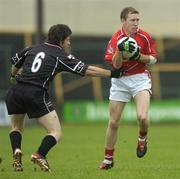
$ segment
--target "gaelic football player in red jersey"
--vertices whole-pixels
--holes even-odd
[[[113,167],[114,163],[113,159],[113,155],[117,138],[120,119],[124,108],[127,102],[128,102],[133,98],[135,102],[136,108],[136,114],[139,127],[139,131],[136,152],[137,157],[141,158],[146,154],[147,148],[147,143],[148,125],[149,121],[148,114],[150,101],[151,91],[151,78],[146,66],[155,64],[157,60],[157,53],[155,49],[155,45],[152,39],[148,33],[138,27],[140,18],[139,12],[133,7],[126,7],[121,11],[120,18],[122,25],[122,27],[115,32],[112,36],[107,46],[105,56],[105,60],[109,62],[114,68],[118,68],[123,67],[123,76],[117,79],[113,78],[111,80],[111,84],[109,100],[110,100],[109,105],[109,121],[106,133],[105,148],[104,160],[102,162],[99,167],[101,169],[109,169]],[[129,36],[137,40],[138,47],[133,56],[129,59],[124,59],[123,52],[128,50],[126,49],[132,49],[133,44],[127,41]],[[117,43],[122,37],[127,37],[127,39],[121,42],[122,43]]]

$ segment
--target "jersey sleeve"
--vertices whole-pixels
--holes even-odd
[[[11,62],[14,66],[15,65],[16,68],[21,68],[21,67],[23,64],[26,56],[28,52],[31,48],[32,47],[29,47],[25,48],[21,51],[15,54],[16,55],[11,58]]]
[[[105,61],[110,62],[108,63],[112,64],[112,59],[115,53],[117,46],[117,39],[116,35],[113,35],[108,43],[107,48],[106,46],[105,57]]]
[[[147,33],[146,32],[146,36],[149,42],[149,48],[147,48],[148,50],[148,55],[151,55],[157,59],[157,55],[155,43],[154,42],[150,35]]]
[[[85,74],[86,69],[87,71],[88,65],[85,64],[85,63],[78,59],[73,56],[74,55],[64,53],[62,56],[62,53],[60,57],[56,57],[58,58],[60,71],[64,71],[77,74],[78,75],[84,76]]]

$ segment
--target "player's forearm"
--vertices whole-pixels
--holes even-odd
[[[13,65],[12,64],[11,71],[11,75],[13,76],[17,75],[17,74],[19,70],[19,68],[17,68]]]
[[[150,64],[151,65],[156,63],[157,59],[151,55],[147,55],[141,54],[139,61],[144,62],[142,63]]]
[[[117,49],[112,59],[113,67],[115,67],[117,69],[121,67],[122,67],[122,63],[123,59],[121,52]]]
[[[110,77],[111,76],[111,72],[112,71],[108,70],[101,68],[93,66],[88,66],[88,67],[85,73],[86,76],[99,77]]]

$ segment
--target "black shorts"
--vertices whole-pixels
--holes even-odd
[[[54,109],[48,95],[47,91],[39,87],[27,84],[19,83],[10,88],[7,93],[5,99],[6,104],[8,112],[9,115],[14,114],[23,114],[27,113],[28,117],[31,118],[35,118],[40,117],[50,112]]]

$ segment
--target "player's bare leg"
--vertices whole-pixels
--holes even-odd
[[[125,103],[113,101],[110,101],[109,107],[110,109],[110,119],[108,125],[108,127],[106,133],[105,150],[105,154],[104,159],[101,163],[99,167],[101,169],[109,169],[113,167],[114,165],[113,157],[115,144],[116,144],[118,132],[120,117],[125,105]]]
[[[150,101],[150,96],[149,91],[146,90],[139,92],[135,97],[136,108],[137,112],[137,117],[139,125],[139,135],[138,139],[136,152],[137,156],[137,157],[141,158],[142,157],[146,154],[147,150],[147,136],[149,123],[148,114],[149,107]]]
[[[56,145],[57,141],[60,139],[61,135],[61,128],[60,124],[59,119],[55,110],[54,110],[49,113],[39,118],[38,119],[39,123],[47,130],[47,134],[42,141],[37,151],[31,156],[31,160],[35,165],[35,169],[36,171],[36,166],[38,165],[42,171],[50,171],[50,167],[46,158],[47,153],[48,153],[53,146]]]
[[[11,120],[12,128],[9,135],[10,137],[11,144],[13,152],[13,165],[14,171],[23,171],[22,160],[21,142],[22,138],[22,134],[21,134],[23,130],[24,126],[24,120],[25,114],[13,114],[15,115],[11,115]]]

